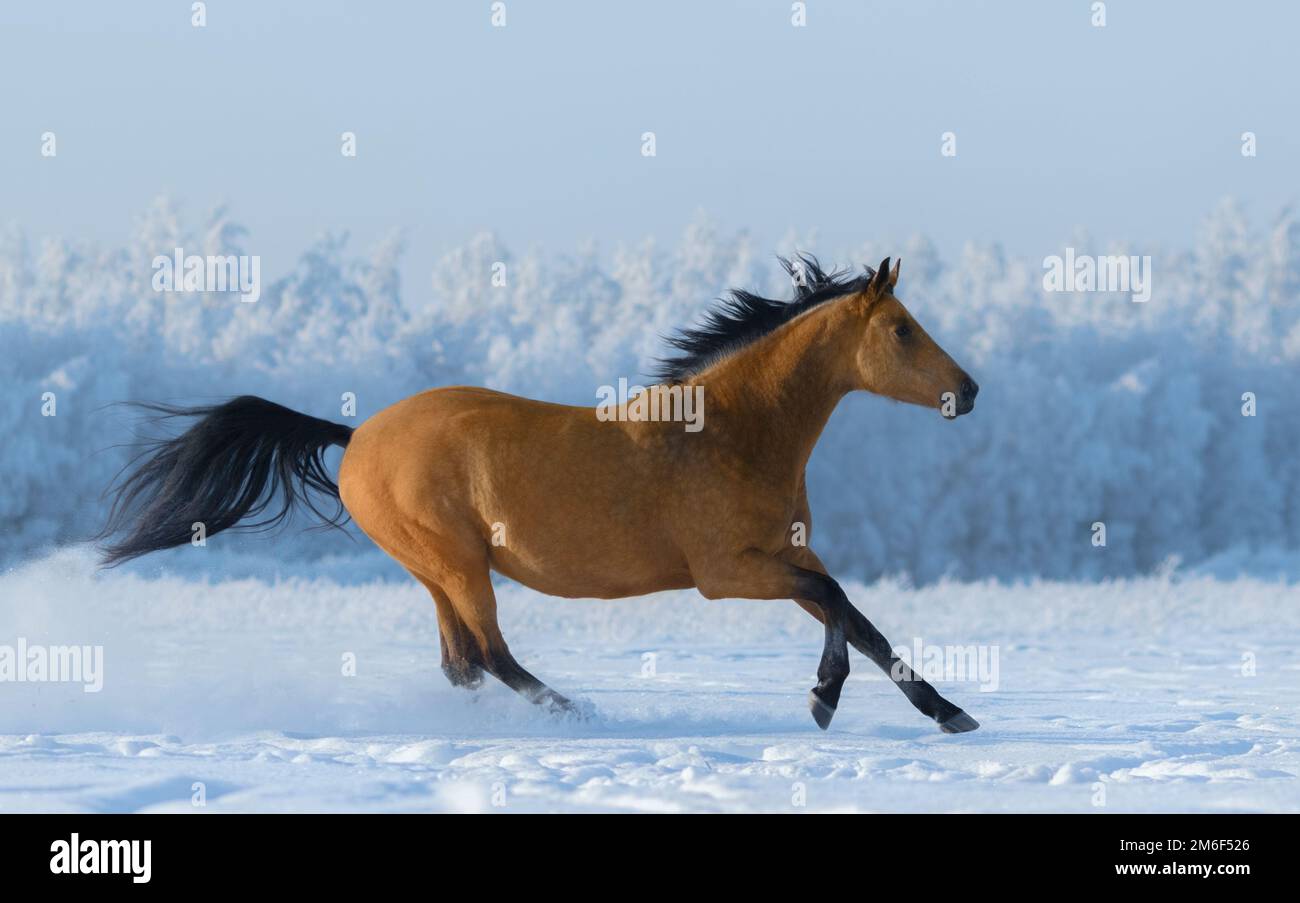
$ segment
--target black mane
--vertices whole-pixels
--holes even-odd
[[[788,301],[768,299],[744,290],[732,290],[707,312],[701,325],[680,331],[667,339],[668,344],[683,353],[676,357],[659,359],[654,376],[667,382],[680,382],[700,372],[718,360],[770,333],[801,314],[823,303],[853,292],[865,290],[875,273],[869,266],[862,275],[855,275],[843,270],[824,272],[815,256],[799,254],[795,259],[777,258],[795,285],[795,297]],[[796,272],[801,272],[802,279],[795,279]]]

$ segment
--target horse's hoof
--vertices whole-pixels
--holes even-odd
[[[820,729],[827,730],[835,713],[836,708],[829,705],[818,696],[814,690],[809,692],[809,707],[815,721]]]
[[[586,700],[575,702],[552,691],[550,695],[545,697],[541,701],[545,710],[552,716],[560,719],[583,723],[593,720],[596,714],[595,706]]]
[[[963,711],[959,711],[938,725],[944,733],[953,734],[967,732],[977,729],[980,725],[975,719]]]

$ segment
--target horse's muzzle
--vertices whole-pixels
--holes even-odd
[[[956,410],[957,415],[962,415],[968,413],[973,409],[975,399],[979,391],[979,386],[970,377],[964,377],[959,388]]]

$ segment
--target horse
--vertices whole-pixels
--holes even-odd
[[[477,688],[486,674],[557,714],[576,711],[573,703],[521,667],[499,629],[492,571],[554,597],[613,599],[694,587],[705,599],[793,600],[824,625],[824,646],[808,704],[817,727],[828,729],[850,669],[850,645],[885,672],[913,705],[948,734],[972,731],[980,725],[897,658],[889,642],[853,604],[810,546],[811,518],[805,474],[810,454],[841,398],[856,390],[939,410],[948,421],[972,411],[979,387],[927,333],[895,295],[902,261],[854,274],[824,271],[813,256],[781,260],[795,287],[793,299],[775,301],[743,290],[728,293],[695,325],[668,339],[677,355],[659,360],[658,382],[611,410],[555,404],[465,385],[430,389],[397,402],[353,428],[303,414],[251,395],[204,407],[146,406],[162,417],[194,420],[184,433],[150,443],[108,488],[113,501],[100,545],[106,567],[190,541],[192,525],[203,521],[209,537],[228,529],[263,529],[280,523],[301,503],[327,525],[340,526],[347,517],[427,589],[436,607],[443,671],[453,686]],[[682,391],[698,394],[704,404],[694,430],[671,416]],[[331,445],[344,448],[335,484],[322,457]]]

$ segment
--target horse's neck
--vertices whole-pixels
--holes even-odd
[[[837,329],[839,314],[827,305],[825,309],[815,309],[716,364],[697,380],[704,385],[705,422],[717,424],[726,443],[740,449],[750,463],[769,470],[774,479],[802,474],[813,448],[840,399],[852,388],[844,373],[848,362],[843,333]]]

